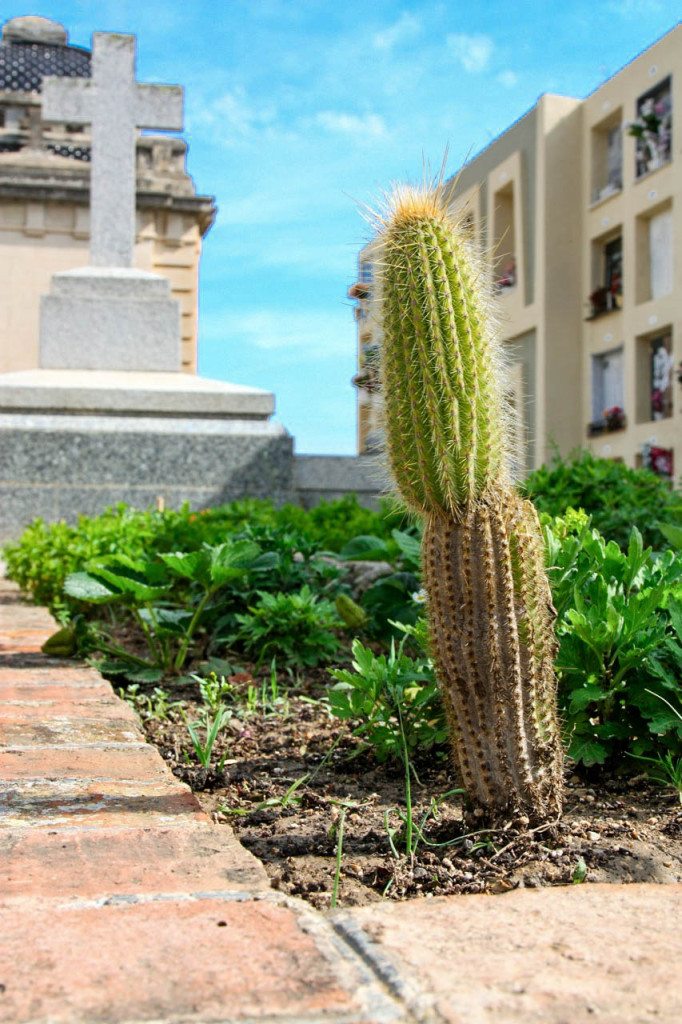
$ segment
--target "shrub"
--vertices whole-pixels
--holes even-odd
[[[564,518],[543,517],[550,579],[558,615],[556,631],[560,646],[556,662],[560,683],[560,702],[570,756],[587,766],[622,759],[624,754],[639,755],[682,753],[682,721],[674,709],[682,706],[682,557],[669,550],[657,558],[643,546],[639,530],[633,529],[625,552],[592,528],[585,513],[569,511]]]
[[[338,654],[340,642],[332,630],[343,625],[332,603],[315,595],[307,585],[298,592],[291,594],[259,592],[257,601],[244,613],[236,614],[235,619],[239,629],[230,639],[260,662],[275,657],[278,663],[296,667],[313,666],[330,661]]]
[[[593,526],[608,540],[613,540],[623,548],[628,545],[631,526],[637,526],[645,544],[657,550],[666,546],[664,537],[659,528],[660,523],[682,524],[682,495],[672,491],[664,480],[647,470],[630,468],[616,461],[597,458],[587,451],[578,451],[566,458],[555,455],[550,464],[531,472],[521,487],[522,493],[532,500],[538,510],[553,515],[563,515],[568,508],[583,509],[591,516]]]
[[[94,517],[79,516],[76,524],[61,522],[49,524],[38,518],[30,524],[17,542],[6,545],[4,550],[8,575],[38,603],[46,605],[54,612],[68,610],[69,602],[64,600],[63,587],[68,575],[83,568],[86,562],[107,555],[123,555],[132,559],[150,559],[156,553],[198,550],[203,544],[216,545],[235,536],[249,536],[267,550],[277,550],[280,555],[278,575],[273,577],[278,589],[299,589],[308,578],[306,567],[294,568],[294,555],[301,551],[309,562],[312,554],[320,550],[338,551],[358,533],[370,533],[389,538],[393,529],[405,521],[402,513],[389,510],[387,504],[379,513],[362,508],[352,495],[338,501],[322,503],[310,511],[291,505],[277,509],[269,500],[243,499],[219,507],[193,512],[187,504],[178,510],[136,510],[121,503]],[[332,576],[317,560],[309,569],[313,574]]]

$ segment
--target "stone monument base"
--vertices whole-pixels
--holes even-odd
[[[181,361],[179,303],[171,297],[169,280],[159,275],[131,268],[85,267],[53,274],[50,294],[42,296],[40,327],[40,366],[46,368],[74,368],[134,371],[177,371]]]
[[[268,420],[274,409],[274,397],[267,392],[178,373],[163,373],[51,370],[43,369],[0,375],[0,540],[15,539],[33,518],[74,520],[79,513],[94,515],[120,500],[140,508],[161,503],[174,508],[186,501],[199,509],[246,496],[269,498],[279,503],[293,498],[293,441],[282,426]]]

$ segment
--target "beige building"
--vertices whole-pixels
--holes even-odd
[[[3,26],[0,48],[0,373],[37,368],[40,296],[49,293],[52,274],[88,264],[89,235],[89,172],[90,142],[87,128],[77,125],[46,123],[41,118],[41,85],[43,76],[90,77],[90,51],[69,45],[65,28],[42,17],[14,18]],[[140,134],[137,144],[137,230],[135,266],[169,278],[173,297],[180,301],[182,330],[182,370],[196,373],[198,300],[198,275],[202,241],[217,213],[212,197],[198,196],[185,167],[186,142],[171,136]]]
[[[682,28],[680,24],[584,100],[547,95],[445,184],[452,208],[461,212],[467,229],[481,251],[493,253],[493,286],[499,299],[502,337],[510,355],[509,394],[517,409],[527,471],[546,460],[555,446],[563,453],[583,444],[599,455],[635,465],[647,464],[663,475],[678,477],[682,468],[682,390],[680,386],[682,351],[682,123]],[[376,370],[381,342],[380,297],[374,280],[371,243],[360,254],[358,282],[351,287],[358,329],[358,451],[366,454],[381,444],[381,409]]]

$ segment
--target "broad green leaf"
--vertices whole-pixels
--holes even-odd
[[[202,564],[207,567],[207,559],[204,551],[194,551],[186,553],[181,552],[161,553],[160,557],[167,566],[177,575],[181,577],[193,580],[198,578]]]
[[[256,559],[260,554],[260,547],[252,541],[237,541],[216,546],[208,549],[210,560],[210,575],[213,585],[217,587],[241,576],[249,570]]]
[[[149,585],[130,576],[120,574],[112,570],[103,567],[97,569],[97,575],[102,578],[105,582],[120,591],[120,593],[134,598],[135,602],[142,603],[155,601],[166,595],[168,591],[168,586],[157,587]]]
[[[674,549],[682,552],[682,526],[675,525],[670,523],[661,523],[658,528],[666,538]]]
[[[392,532],[392,536],[405,558],[416,568],[420,566],[421,550],[421,541],[413,536],[404,532],[394,529]]]
[[[668,602],[668,611],[673,629],[682,644],[682,600],[676,598]]]
[[[590,704],[604,700],[606,695],[600,687],[595,685],[587,685],[572,691],[571,696],[569,709],[571,714],[584,709]]]
[[[582,737],[574,737],[570,744],[568,754],[577,763],[582,763],[587,767],[597,764],[603,764],[607,757],[608,752],[606,748],[596,740]]]
[[[377,537],[369,535],[361,535],[354,538],[347,543],[339,553],[338,558],[345,560],[372,560],[377,561],[390,559],[390,552],[385,542]]]
[[[147,668],[129,665],[124,673],[128,679],[134,682],[147,683],[152,683],[160,681],[164,675],[163,669],[157,668]]]
[[[64,592],[69,596],[92,604],[104,604],[119,599],[120,595],[87,572],[76,572],[67,576],[64,585]]]

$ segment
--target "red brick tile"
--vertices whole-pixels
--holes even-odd
[[[76,698],[57,700],[42,699],[44,691],[40,691],[41,699],[37,700],[27,699],[8,702],[4,693],[0,694],[0,722],[33,725],[38,722],[48,723],[53,719],[85,719],[92,721],[128,722],[135,728],[139,728],[140,720],[134,710],[125,702],[110,694],[108,699],[90,700],[82,701],[82,691],[75,690]]]
[[[82,703],[107,701],[114,706],[118,705],[109,684],[102,680],[99,685],[93,684],[82,685],[76,684],[23,683],[0,683],[0,708],[4,707],[6,702],[17,702],[36,701],[45,702],[64,701]]]
[[[73,687],[89,688],[91,687],[100,688],[104,686],[111,692],[111,686],[103,680],[100,674],[93,669],[83,665],[69,661],[64,661],[46,665],[17,668],[0,666],[0,698],[3,693],[2,688],[6,686],[42,687],[47,684],[52,685],[67,685]]]
[[[82,717],[72,717],[52,718],[29,722],[4,722],[0,736],[0,748],[56,746],[78,746],[109,743],[139,743],[143,741],[143,736],[138,727],[126,716],[115,719],[99,720]]]
[[[0,957],[0,1020],[14,1024],[37,1020],[60,1024],[80,1022],[168,1021],[236,1021],[253,1018],[297,1022],[329,1020],[341,1014],[355,1024],[371,1020],[359,1007],[359,978],[340,957],[329,959],[322,955],[314,938],[303,930],[293,909],[263,901],[242,902],[207,899],[194,901],[170,901],[108,906],[51,908],[38,904],[0,911],[0,934],[4,935]]]
[[[11,781],[21,779],[49,780],[54,779],[73,779],[152,780],[165,777],[168,769],[157,750],[148,745],[122,747],[105,746],[81,749],[71,749],[67,747],[39,748],[24,750],[0,750],[0,779]]]
[[[165,824],[171,826],[209,820],[189,788],[177,781],[169,774],[165,778],[151,782],[136,781],[132,782],[65,780],[50,782],[24,780],[4,785],[0,797],[0,828],[36,828],[45,829],[71,827],[86,828],[109,827],[148,827]]]
[[[3,631],[0,637],[0,655],[4,653],[39,652],[42,646],[53,632],[55,628],[29,629],[18,629]]]
[[[62,829],[0,830],[0,891],[4,896],[85,897],[104,896],[119,893],[162,893],[268,889],[269,883],[263,865],[238,843],[230,827],[207,824],[176,828],[160,827],[84,830]]]
[[[38,606],[15,603],[0,603],[0,632],[5,633],[11,633],[17,630],[40,629],[53,633],[60,627],[46,609]]]

